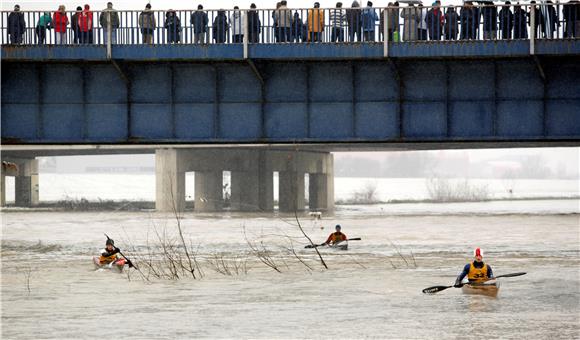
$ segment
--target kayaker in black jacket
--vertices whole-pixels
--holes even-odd
[[[111,239],[107,239],[105,249],[101,250],[101,255],[99,259],[100,264],[108,264],[113,262],[117,260],[117,254],[120,253],[120,249],[114,246],[114,241]]]
[[[461,274],[457,278],[455,283],[455,287],[461,287],[461,282],[466,275],[470,283],[482,283],[493,278],[493,273],[491,267],[483,262],[483,253],[480,248],[476,248],[474,252],[474,256],[475,258],[473,262],[466,264]]]

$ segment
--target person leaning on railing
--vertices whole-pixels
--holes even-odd
[[[324,25],[325,19],[324,10],[320,9],[320,5],[319,1],[314,3],[314,8],[308,10],[308,15],[307,19],[308,23],[308,29],[309,35],[308,37],[310,42],[322,42],[322,34],[324,30]]]
[[[209,21],[207,13],[203,10],[203,6],[200,4],[195,12],[191,13],[190,22],[193,27],[194,35],[194,44],[203,44],[207,43],[206,36],[208,29],[208,25]]]
[[[274,19],[277,24],[278,30],[278,36],[279,42],[291,42],[291,31],[293,18],[292,11],[288,9],[286,0],[282,0],[280,4],[279,8],[274,11]]]
[[[498,14],[497,7],[491,2],[486,2],[481,10],[483,18],[483,40],[495,40],[497,36],[497,18]]]
[[[243,39],[245,28],[245,24],[244,22],[245,18],[243,14],[240,10],[238,6],[235,6],[233,11],[229,19],[232,26],[232,33],[233,43],[243,43]]]
[[[168,38],[168,43],[179,43],[182,29],[180,19],[177,15],[175,10],[169,9],[166,13],[166,17],[165,21],[164,26],[167,30]]]
[[[344,9],[342,9],[342,3],[337,1],[336,5],[336,9],[331,9],[330,11],[329,18],[332,30],[331,35],[331,42],[344,42],[344,30],[346,18],[346,13]]]
[[[404,19],[403,36],[403,41],[413,41],[417,40],[418,26],[419,21],[420,17],[418,9],[411,4],[408,4],[408,7],[403,8],[401,12],[400,17]]]
[[[560,25],[558,15],[552,1],[548,0],[545,4],[542,5],[544,11],[541,16],[541,26],[544,38],[551,39],[556,37],[554,33]]]
[[[67,44],[67,28],[69,21],[64,5],[60,5],[57,11],[53,15],[53,23],[55,35],[55,42],[58,46],[58,44]]]
[[[471,2],[465,2],[460,12],[461,31],[460,38],[461,40],[465,40],[474,39],[475,35],[474,30],[473,19],[474,21],[474,15],[473,6]]]
[[[506,1],[504,6],[500,9],[498,16],[499,22],[499,28],[501,31],[501,39],[511,39],[512,35],[512,32],[514,24],[514,15],[511,10],[509,5],[511,5],[510,1]]]
[[[576,22],[580,23],[580,2],[576,0],[573,0],[563,5],[562,12],[564,24],[564,28],[563,37],[568,38],[580,37],[580,29],[577,29],[577,25]],[[578,28],[580,28],[579,24]]]
[[[305,25],[304,25],[299,13],[295,12],[293,17],[292,30],[292,41],[297,43],[302,42],[300,41],[305,42],[307,39],[307,29],[308,28],[304,29]]]
[[[362,11],[361,16],[363,28],[363,33],[364,41],[375,41],[375,29],[376,23],[379,19],[378,15],[373,7],[373,3],[368,0],[367,5]]]
[[[435,1],[432,8],[427,11],[426,22],[428,30],[429,38],[431,40],[441,40],[442,34],[442,30],[444,23],[444,16],[441,9],[440,5],[441,5],[440,1]]]
[[[142,42],[145,44],[153,44],[153,37],[156,26],[155,14],[151,9],[151,4],[148,3],[145,7],[144,11],[140,13],[138,21],[139,21],[140,30],[142,35]]]
[[[88,4],[84,4],[84,10],[80,14],[78,18],[79,38],[79,42],[82,44],[93,44],[93,13],[90,9],[90,7]]]
[[[8,34],[10,38],[10,44],[21,44],[23,41],[23,36],[25,32],[26,26],[24,15],[20,10],[20,5],[14,5],[14,11],[9,14],[8,19],[7,25],[8,29]]]
[[[38,44],[44,44],[46,40],[46,33],[47,29],[51,29],[52,27],[52,18],[50,14],[50,12],[44,12],[40,17],[37,23],[35,28],[35,32],[37,37]]]
[[[99,20],[100,24],[103,29],[104,44],[107,44],[108,40],[108,30],[110,24],[111,30],[111,43],[116,45],[117,41],[117,30],[120,26],[120,22],[118,12],[113,8],[113,4],[110,2],[107,3],[107,8],[102,11],[100,15]]]
[[[229,30],[229,26],[228,19],[226,15],[226,10],[220,9],[214,19],[212,27],[212,33],[215,43],[225,43],[226,41],[227,34]]]
[[[261,23],[260,19],[259,14],[256,9],[256,4],[252,3],[248,12],[248,17],[247,21],[249,26],[248,29],[248,43],[259,43],[259,37],[261,30]]]
[[[358,41],[362,41],[362,29],[361,12],[360,5],[357,1],[353,1],[350,8],[346,10],[346,18],[348,26],[349,38],[349,42],[355,42],[355,36]]]
[[[387,9],[382,10],[380,14],[379,23],[379,35],[383,40],[385,17],[385,13],[387,13],[388,24],[387,31],[389,41],[393,41],[397,42],[400,40],[399,31],[399,9],[398,11],[399,4],[398,2],[390,3],[389,1]]]
[[[446,11],[445,16],[444,33],[445,31],[445,40],[456,40],[458,35],[459,29],[459,15],[456,10],[454,6],[449,6]]]
[[[528,13],[519,5],[514,5],[513,28],[513,39],[528,39],[527,25],[527,21]]]
[[[82,7],[78,6],[75,13],[71,16],[71,29],[73,32],[73,43],[78,45],[80,37],[79,22],[79,18],[82,13]]]

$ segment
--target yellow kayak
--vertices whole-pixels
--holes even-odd
[[[462,290],[463,294],[480,295],[484,295],[492,297],[496,297],[498,294],[500,286],[499,282],[495,281],[494,282],[480,283],[468,283],[462,286]]]

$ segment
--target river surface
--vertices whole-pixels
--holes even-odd
[[[335,216],[324,216],[318,221],[306,215],[300,216],[301,225],[317,244],[323,242],[336,223],[340,223],[346,235],[363,239],[350,242],[348,252],[322,248],[320,252],[330,269],[324,270],[313,249],[303,249],[308,241],[302,237],[293,216],[263,216],[251,214],[231,214],[220,217],[185,213],[180,222],[183,233],[203,271],[203,277],[172,280],[150,277],[142,260],[161,257],[157,234],[170,238],[176,235],[176,220],[174,216],[148,212],[101,212],[79,213],[40,211],[2,212],[1,339],[90,339],[111,337],[121,339],[259,338],[408,339],[580,339],[580,218],[577,199],[576,208],[565,214],[496,213],[436,214],[399,214],[368,206],[338,209]],[[496,275],[526,271],[525,276],[502,279],[498,298],[462,294],[460,289],[451,288],[433,295],[422,294],[421,289],[435,285],[450,285],[464,264],[469,261],[474,247],[480,247]],[[104,232],[112,237],[127,256],[133,258],[149,281],[133,269],[117,274],[104,270],[94,270],[91,259],[105,243]],[[260,262],[248,243],[267,252],[281,274]],[[211,259],[220,259],[229,264],[232,275],[219,274]],[[237,262],[238,274],[232,269]]]

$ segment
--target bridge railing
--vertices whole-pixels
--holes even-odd
[[[0,11],[0,44],[40,44],[106,44],[110,38],[112,44],[228,44],[323,43],[388,42],[460,41],[473,40],[562,39],[578,39],[580,35],[580,3],[561,4],[511,5],[472,5],[467,3],[462,6],[420,6],[414,5],[379,8],[326,8],[225,10],[217,10],[91,11]]]

